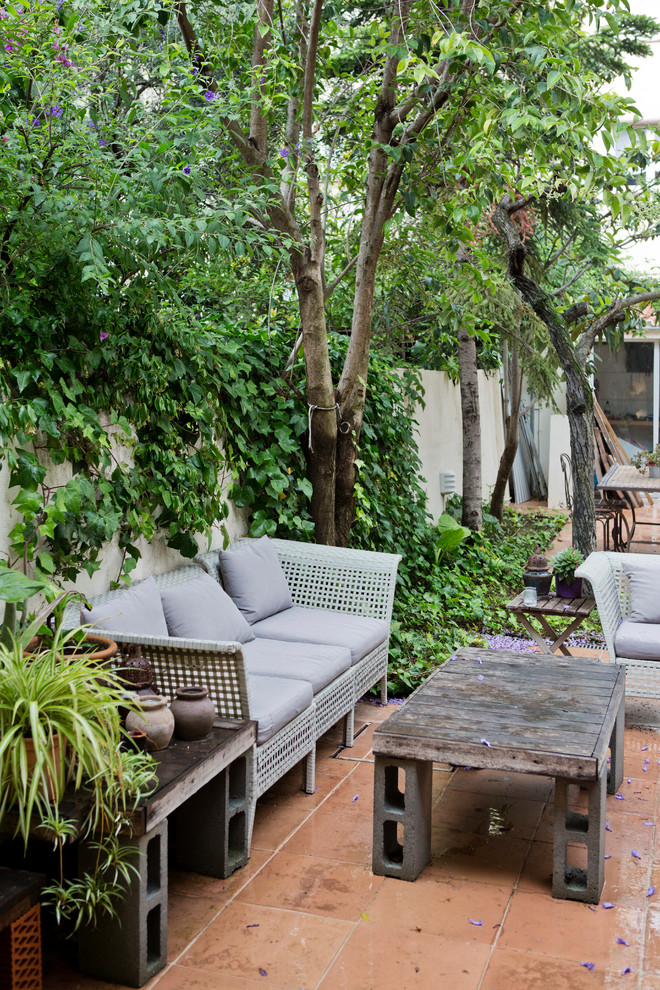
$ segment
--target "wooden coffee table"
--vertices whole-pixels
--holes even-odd
[[[582,658],[568,658],[490,650],[464,649],[434,674],[374,733],[375,775],[373,847],[373,873],[414,881],[431,857],[431,783],[433,762],[552,776],[556,780],[552,896],[597,904],[603,887],[606,791],[615,794],[623,775],[624,694],[625,670]],[[567,843],[586,846],[587,864],[585,871],[567,865]],[[587,790],[588,812],[583,815],[572,808],[574,784]],[[608,774],[608,748],[612,763]]]
[[[588,596],[570,599],[554,595],[540,596],[535,605],[525,605],[523,592],[504,605],[506,609],[516,615],[532,638],[544,654],[552,654],[558,651],[567,656],[571,655],[565,643],[568,638],[588,617],[595,606],[595,598]],[[534,617],[539,621],[544,634],[551,639],[550,647],[527,618]],[[565,628],[558,634],[547,621],[548,617],[560,620],[565,624]]]

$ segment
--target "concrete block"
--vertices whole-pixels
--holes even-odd
[[[576,900],[588,903],[598,903],[604,882],[605,812],[606,788],[606,772],[605,767],[598,781],[591,783],[580,782],[578,786],[587,791],[588,809],[586,815],[571,809],[572,791],[579,789],[576,782],[560,778],[555,778],[555,810],[553,864],[553,897]],[[575,845],[581,845],[586,849],[587,865],[586,869],[568,865],[568,843]]]
[[[117,906],[117,918],[100,917],[96,928],[85,928],[79,934],[79,967],[86,975],[132,987],[140,987],[165,966],[167,959],[168,825],[166,820],[144,836],[122,840],[122,844],[134,851],[133,861],[139,872],[139,877],[134,876],[124,898]],[[96,852],[87,842],[81,842],[79,849],[79,875],[93,868]]]
[[[375,769],[372,870],[374,874],[414,881],[430,860],[431,851],[432,761],[404,760],[375,755]]]

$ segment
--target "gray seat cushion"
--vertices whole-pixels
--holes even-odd
[[[311,706],[313,697],[312,686],[308,681],[281,677],[267,677],[249,674],[248,681],[250,700],[251,718],[258,722],[257,742],[260,746],[287,724]]]
[[[325,644],[350,648],[352,665],[356,663],[389,637],[389,627],[386,621],[325,609],[305,608],[298,605],[253,624],[252,629],[257,638],[273,639],[304,643]]]
[[[626,555],[622,562],[622,568],[629,580],[630,588],[630,613],[628,617],[630,621],[638,623],[660,623],[660,558],[650,554],[637,554],[635,555]]]
[[[199,639],[225,643],[234,642],[246,643],[253,639],[254,635],[246,621],[227,594],[213,578],[205,573],[193,579],[159,591],[170,636],[187,639]]]
[[[144,635],[168,637],[168,628],[159,590],[153,577],[149,578],[117,593],[109,600],[103,604],[95,604],[89,612],[85,607],[81,608],[81,624],[91,624],[106,631],[127,634],[135,633]]]
[[[618,657],[634,659],[660,660],[660,624],[656,623],[633,621],[626,618],[620,625],[615,635],[615,650]]]
[[[291,607],[292,601],[287,582],[276,552],[267,535],[258,540],[247,541],[228,551],[219,551],[219,565],[223,586],[250,624],[265,618],[277,612]]]
[[[351,654],[349,648],[317,644],[310,644],[258,638],[245,645],[243,654],[248,674],[256,674],[270,677],[274,676],[304,680],[310,682],[314,695],[325,687],[351,667]]]

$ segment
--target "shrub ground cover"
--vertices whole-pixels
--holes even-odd
[[[410,558],[402,560],[402,577],[395,600],[390,655],[389,689],[396,696],[406,696],[460,646],[475,645],[509,647],[485,638],[514,635],[521,630],[514,617],[505,610],[505,603],[523,588],[523,568],[537,545],[546,550],[566,521],[564,514],[542,512],[522,513],[507,507],[502,524],[486,514],[482,532],[471,534],[450,557],[446,557],[437,564],[419,559],[411,566]],[[460,516],[460,502],[455,498],[448,508],[451,513]],[[433,527],[429,526],[429,537],[431,541]]]

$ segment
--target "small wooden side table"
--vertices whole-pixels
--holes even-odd
[[[546,655],[560,652],[567,657],[571,655],[569,649],[564,645],[569,636],[586,620],[595,606],[595,599],[587,596],[569,599],[552,595],[539,597],[535,605],[525,605],[522,592],[505,605],[506,609],[517,616],[534,641]],[[559,636],[549,623],[547,617],[563,620],[568,623]],[[532,616],[538,620],[545,635],[551,639],[550,647],[529,621]]]

